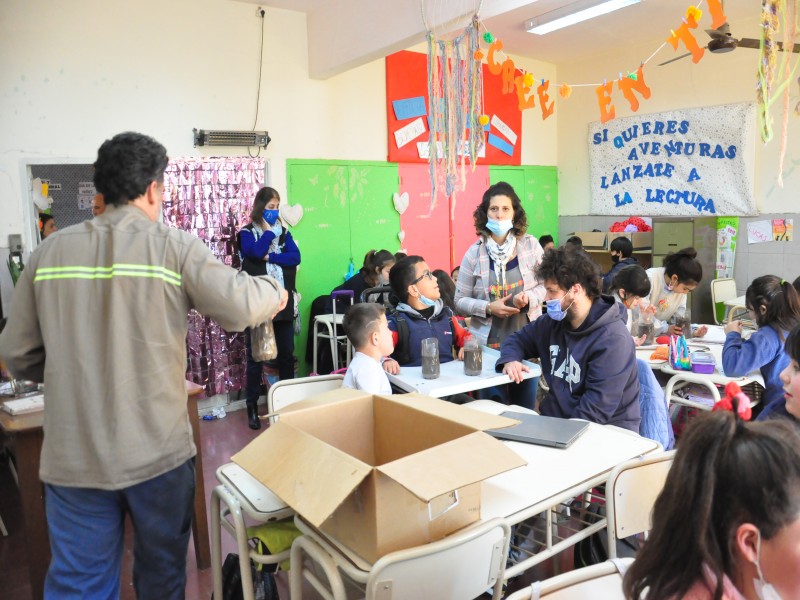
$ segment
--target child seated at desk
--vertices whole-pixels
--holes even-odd
[[[651,288],[651,284],[646,271],[640,265],[630,265],[618,270],[611,283],[610,293],[617,301],[624,305],[627,311],[627,331],[632,332],[634,314],[633,309],[638,307],[642,310],[655,312],[655,308],[646,304]],[[633,338],[635,345],[639,346],[644,342],[646,335]]]
[[[427,264],[421,256],[409,256],[395,263],[390,272],[389,277],[392,291],[400,301],[396,308],[388,317],[389,328],[393,333],[395,348],[392,356],[402,366],[420,366],[422,362],[421,351],[421,343],[423,339],[434,337],[438,339],[440,363],[447,363],[457,358],[453,351],[453,347],[460,348],[463,344],[463,338],[467,332],[455,322],[452,310],[443,303],[436,278],[429,269]]]
[[[392,394],[391,386],[384,369],[397,373],[397,364],[394,360],[384,358],[392,353],[394,346],[383,306],[376,303],[360,303],[351,307],[343,318],[343,327],[348,338],[356,351],[345,375],[343,387],[366,391],[375,394]]]
[[[765,275],[755,279],[747,289],[745,299],[747,308],[753,315],[758,328],[746,341],[742,339],[743,321],[731,321],[724,328],[726,336],[722,354],[722,365],[725,375],[730,377],[743,376],[759,368],[765,384],[763,409],[756,420],[764,420],[774,417],[787,416],[783,385],[780,379],[781,372],[790,364],[790,357],[784,346],[789,333],[800,324],[800,299],[792,284],[774,275]]]
[[[683,335],[682,326],[668,324],[668,320],[675,314],[684,315],[686,311],[688,293],[697,288],[702,278],[702,265],[697,259],[697,252],[694,248],[690,247],[667,255],[663,261],[663,267],[656,267],[646,270],[652,286],[648,303],[656,308],[654,323],[656,334]],[[697,337],[702,337],[707,333],[707,328],[704,324],[693,333]]]

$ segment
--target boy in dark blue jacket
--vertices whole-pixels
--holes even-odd
[[[440,362],[445,363],[454,360],[453,347],[462,345],[459,336],[466,332],[453,323],[453,314],[450,308],[446,307],[441,299],[437,280],[421,256],[409,256],[397,262],[392,268],[389,275],[392,291],[400,301],[393,313],[388,316],[389,329],[394,333],[395,351],[392,356],[401,366],[421,366],[421,341],[426,338],[438,338]],[[390,372],[395,365],[384,363],[384,369]]]
[[[527,358],[540,358],[543,375],[550,390],[541,403],[540,412],[544,415],[565,418],[580,418],[600,424],[612,424],[638,433],[640,421],[639,388],[634,344],[625,324],[626,309],[610,297],[600,295],[599,268],[585,253],[561,248],[548,252],[536,270],[537,277],[546,284],[547,313],[504,340],[496,369],[509,375],[513,381],[520,382],[526,367],[520,362]]]

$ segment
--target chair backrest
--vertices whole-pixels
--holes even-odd
[[[510,536],[509,526],[500,519],[493,519],[456,533],[442,540],[421,546],[388,554],[377,561],[370,572],[366,588],[366,600],[395,600],[415,598],[435,598],[439,600],[466,600],[481,596],[490,586],[495,588],[494,598],[499,598]]]
[[[719,278],[711,281],[710,287],[715,321],[716,324],[721,324],[724,320],[726,309],[724,302],[735,298],[739,295],[737,291],[735,278]]]
[[[510,595],[505,600],[537,600],[542,597],[551,600],[582,600],[598,598],[605,600],[625,600],[622,585],[625,570],[633,562],[632,558],[609,561],[571,571],[534,584]]]
[[[663,487],[674,457],[675,451],[669,451],[650,457],[633,459],[617,466],[609,475],[606,486],[606,499],[609,558],[616,558],[616,540],[640,533],[649,531],[652,525],[652,510],[655,502]]]
[[[270,387],[267,396],[268,413],[272,415],[292,404],[318,394],[342,387],[344,376],[339,374],[326,375],[282,380]],[[272,416],[269,422],[273,422],[277,419]]]

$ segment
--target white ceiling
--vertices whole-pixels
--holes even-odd
[[[312,77],[323,79],[425,41],[422,13],[439,38],[464,28],[481,0],[412,0],[237,0],[255,5],[304,12],[308,18],[309,70]],[[574,0],[484,0],[480,16],[485,28],[503,42],[506,53],[557,64],[566,64],[618,50],[621,44],[633,46],[653,41],[653,49],[658,47],[672,29],[677,28],[690,0],[644,0],[639,4],[542,36],[527,33],[523,26],[527,20],[569,3]],[[754,37],[758,31],[760,3],[755,0],[726,0],[725,9],[735,37]],[[700,29],[710,26],[707,7],[703,2],[704,15],[696,36],[703,46],[708,39]],[[659,55],[659,61],[671,58],[676,54],[669,47]],[[737,52],[755,52],[741,47]]]

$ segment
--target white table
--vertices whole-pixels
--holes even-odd
[[[592,523],[579,519],[581,527],[573,529],[557,522],[558,512],[584,508],[569,504],[574,499],[581,499],[594,488],[603,484],[614,467],[630,459],[661,450],[660,444],[623,429],[613,426],[590,423],[589,428],[567,450],[509,441],[505,443],[526,460],[528,465],[494,476],[483,482],[481,497],[481,521],[499,517],[513,526],[538,515],[543,515],[544,541],[531,542],[539,548],[535,553],[524,550],[517,555],[517,561],[506,568],[504,578],[510,579],[607,526],[604,518]],[[299,517],[294,519],[301,532],[320,546],[331,559],[336,569],[360,584],[366,583],[372,565],[315,528]],[[484,401],[478,408],[493,413],[505,405],[491,406]]]
[[[440,376],[436,379],[423,379],[422,374],[422,367],[401,367],[398,375],[387,374],[392,384],[407,392],[415,392],[434,397],[439,398],[510,383],[511,379],[505,374],[495,372],[495,365],[500,356],[500,351],[482,345],[482,373],[477,376],[468,376],[464,374],[464,361],[456,360],[440,364]],[[522,376],[527,379],[541,376],[541,369],[539,365],[526,361],[522,362],[531,370]]]

